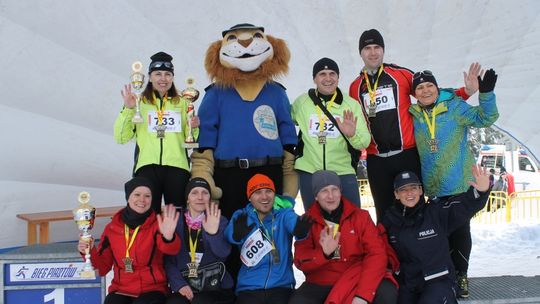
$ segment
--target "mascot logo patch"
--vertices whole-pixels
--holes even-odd
[[[223,40],[223,44],[220,51],[220,61],[226,66],[237,68],[242,71],[249,72],[256,70],[261,64],[273,56],[273,48],[271,44],[265,37],[263,32],[259,30],[246,30],[244,31],[234,31],[226,34]]]
[[[265,105],[261,105],[254,111],[253,118],[253,122],[255,127],[259,134],[265,138],[270,140],[274,140],[278,138],[278,132],[277,123],[273,109],[269,106]]]

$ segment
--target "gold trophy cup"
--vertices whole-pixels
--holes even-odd
[[[87,203],[90,201],[90,194],[87,192],[80,192],[78,198],[80,204],[77,208],[73,210],[74,220],[77,225],[79,230],[83,233],[80,234],[80,239],[90,243],[92,235],[88,232],[93,228],[95,218],[95,214],[96,208]],[[85,278],[90,278],[92,279],[96,277],[96,273],[91,263],[90,257],[91,257],[89,248],[87,248],[85,256],[85,263],[83,268],[80,274],[80,277]]]
[[[133,123],[138,124],[143,123],[143,119],[140,111],[141,91],[142,93],[145,78],[144,74],[140,72],[142,68],[142,63],[139,61],[137,61],[132,64],[132,68],[133,72],[130,77],[130,82],[136,96],[136,112],[132,120]]]
[[[198,99],[199,95],[199,91],[193,87],[195,82],[193,77],[188,77],[186,80],[187,87],[181,91],[181,96],[189,101],[189,103],[186,114],[187,124],[186,123],[187,128],[186,137],[183,147],[190,149],[198,148],[198,144],[195,140],[193,135],[193,131],[190,124],[191,120],[195,115],[194,106],[194,102]]]

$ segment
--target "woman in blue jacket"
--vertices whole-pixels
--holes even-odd
[[[413,90],[418,103],[408,108],[414,119],[414,133],[421,164],[423,185],[426,196],[431,197],[437,197],[443,201],[450,197],[466,191],[468,187],[467,183],[472,177],[468,169],[476,162],[468,146],[467,136],[469,127],[488,127],[494,123],[499,116],[494,92],[497,76],[494,70],[490,68],[482,77],[478,76],[479,106],[471,106],[455,95],[454,90],[439,89],[434,74],[427,70],[415,73],[412,80]],[[467,274],[472,243],[469,223],[467,222],[449,236],[452,259],[458,275],[459,297],[469,297]]]
[[[413,172],[407,171],[402,172],[396,176],[394,183],[396,202],[387,212],[383,220],[383,224],[386,228],[389,242],[397,254],[400,264],[398,279],[400,285],[398,303],[409,304],[457,303],[454,287],[455,273],[449,250],[448,235],[470,220],[473,215],[485,206],[490,192],[489,185],[489,174],[486,169],[476,165],[472,167],[473,182],[468,182],[471,186],[467,192],[449,198],[443,202],[432,201],[428,203],[424,203],[422,186],[418,178]]]
[[[221,211],[215,203],[210,203],[210,187],[207,181],[201,178],[194,178],[187,183],[186,190],[187,210],[181,213],[176,229],[176,233],[181,236],[182,244],[180,252],[174,256],[165,256],[165,266],[169,283],[173,293],[166,304],[213,303],[232,303],[234,299],[232,278],[226,270],[223,263],[231,251],[231,245],[225,240],[224,231],[228,223],[226,218],[221,215]],[[204,273],[201,269],[208,269],[211,273]]]

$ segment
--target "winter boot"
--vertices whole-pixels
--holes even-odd
[[[457,286],[458,284],[457,297],[460,298],[468,298],[469,296],[469,286],[468,282],[467,273],[458,273],[457,276]]]

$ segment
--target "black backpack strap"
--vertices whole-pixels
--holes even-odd
[[[359,150],[355,149],[351,144],[348,139],[344,134],[339,127],[335,118],[322,103],[320,99],[316,94],[315,89],[311,89],[307,92],[309,96],[316,106],[318,106],[335,126],[343,137],[348,147],[348,151],[351,155],[351,166],[356,170],[358,165],[359,159]]]

